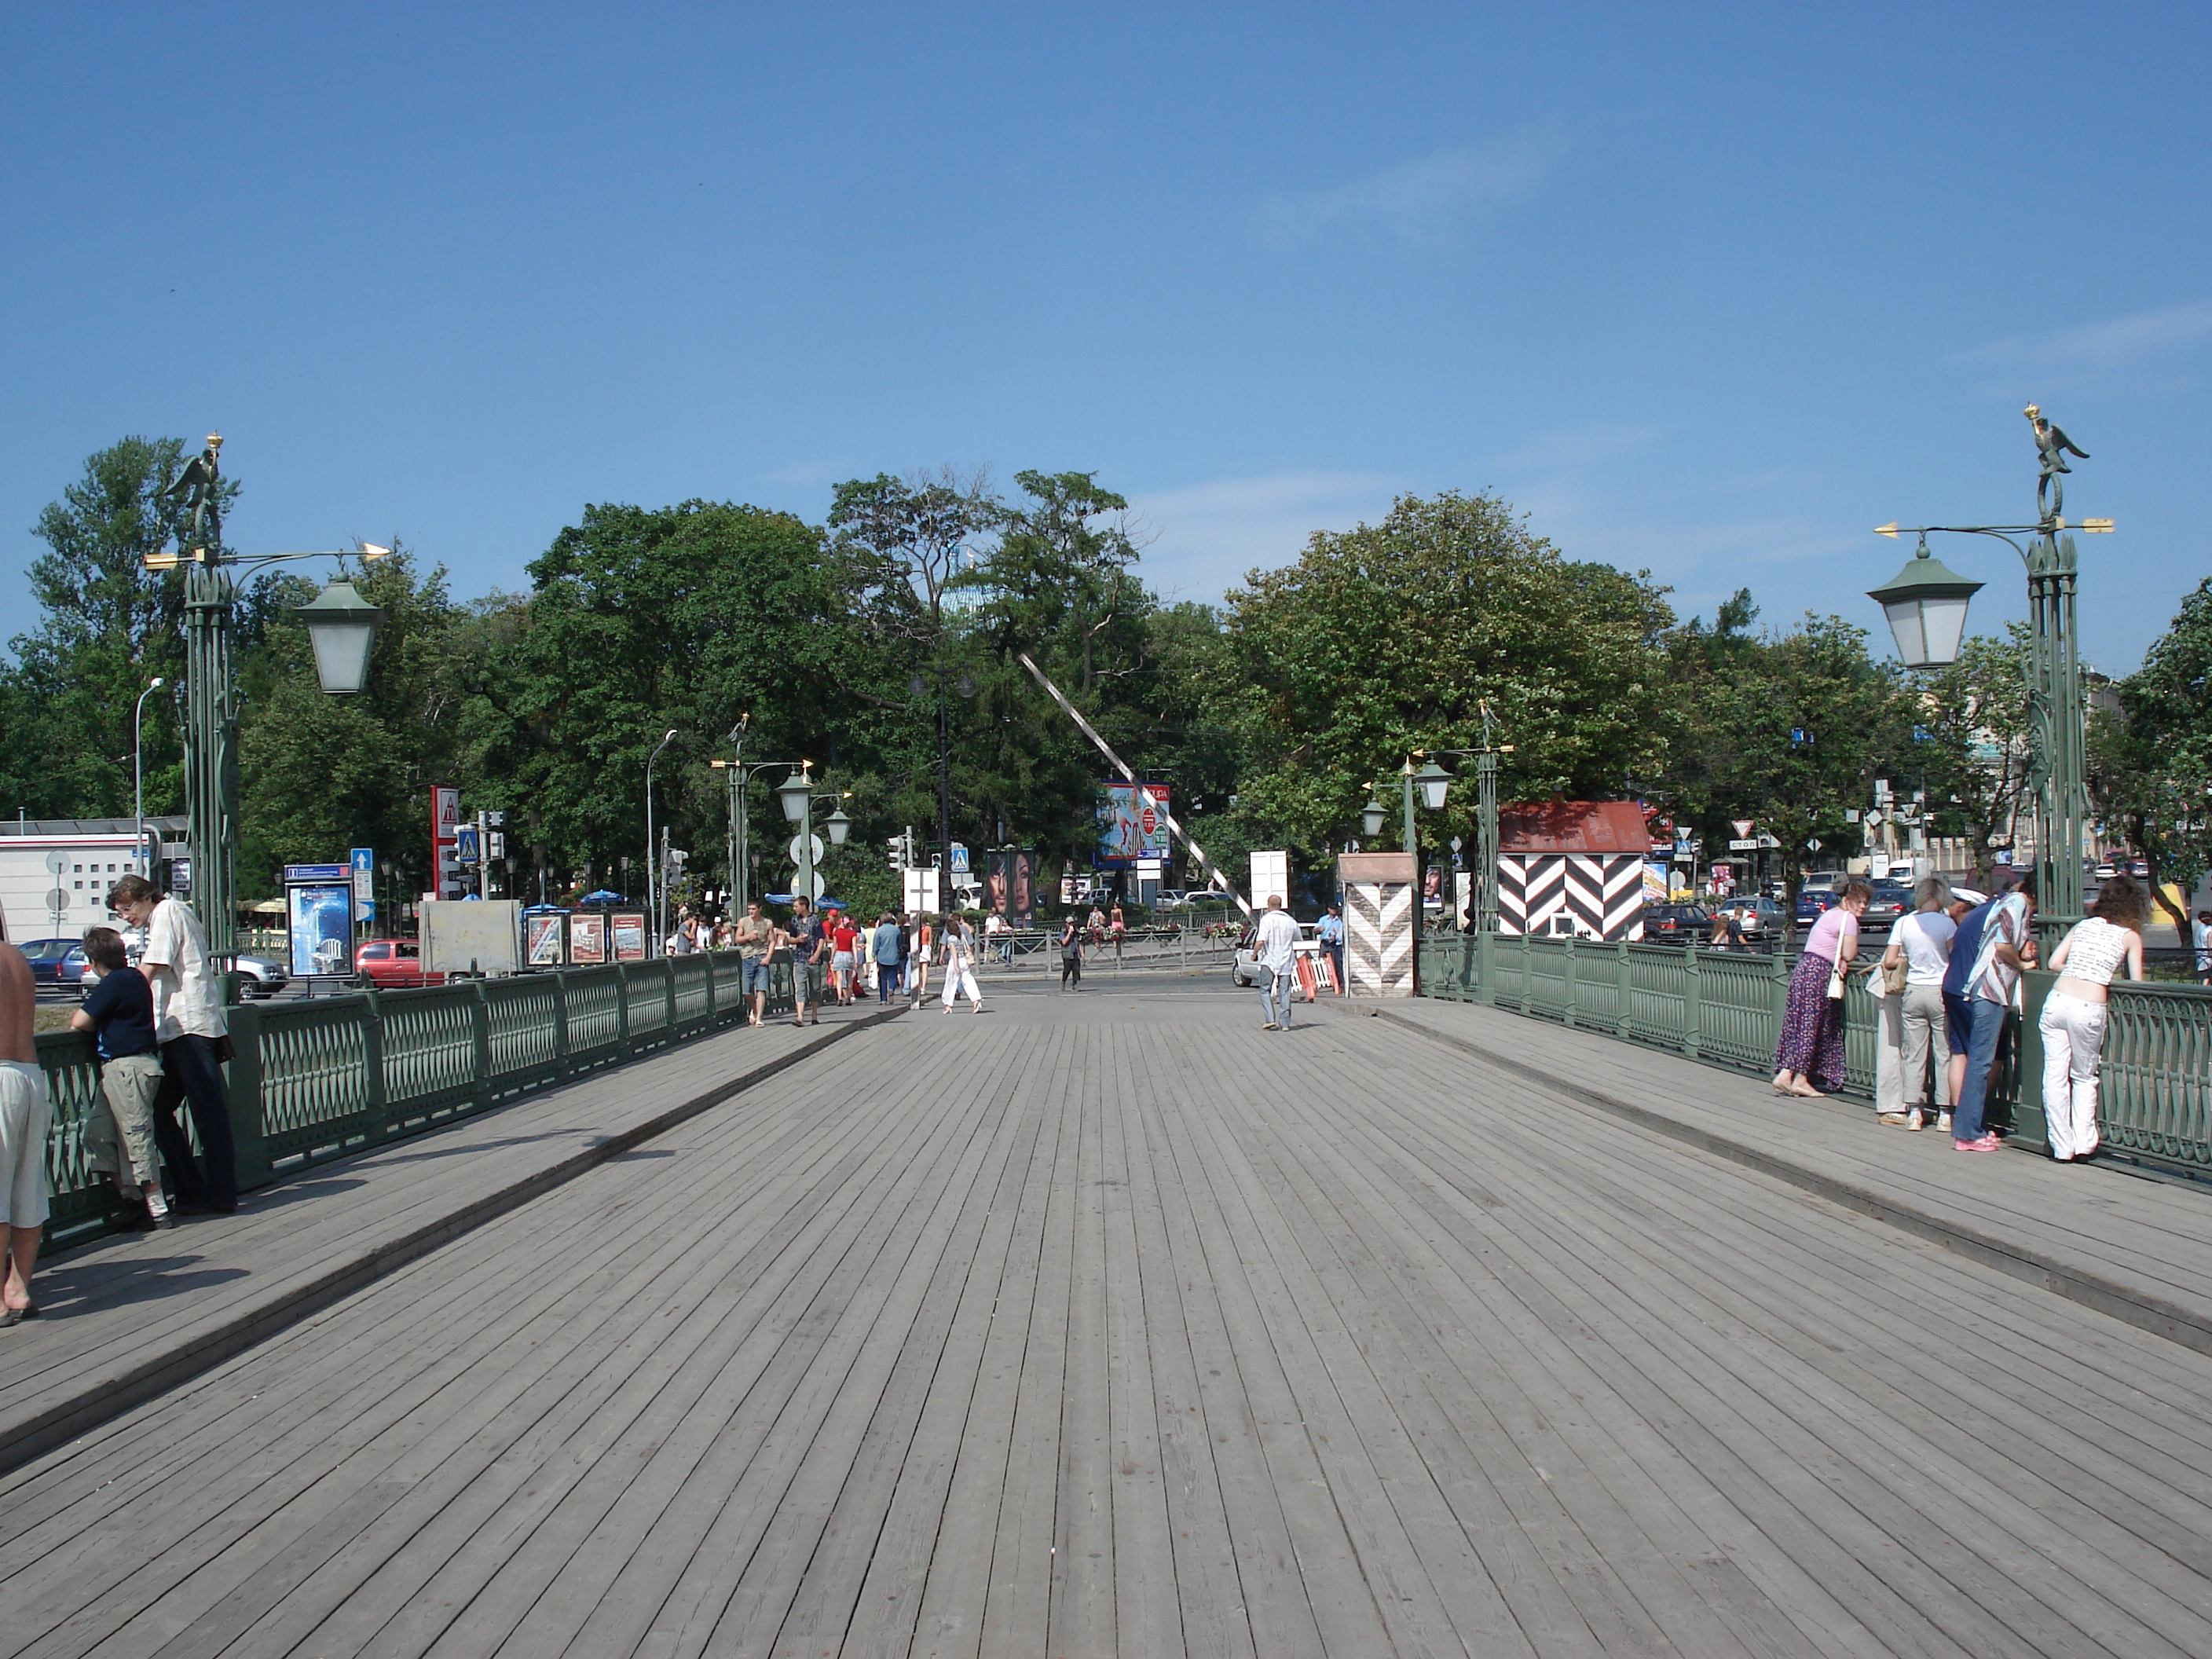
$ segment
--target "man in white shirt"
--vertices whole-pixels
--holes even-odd
[[[147,943],[138,965],[150,988],[164,1079],[154,1106],[155,1138],[174,1182],[180,1206],[228,1213],[238,1208],[234,1149],[222,1066],[228,1034],[219,983],[208,959],[205,934],[198,918],[178,900],[160,895],[144,878],[133,874],[122,877],[109,891],[108,906],[131,926],[145,928]],[[187,1106],[203,1151],[204,1169],[196,1164],[175,1114],[179,1103]]]
[[[1301,934],[1297,925],[1285,909],[1282,896],[1271,896],[1257,925],[1253,948],[1259,979],[1266,1030],[1290,1029],[1291,991],[1296,983],[1296,948]]]

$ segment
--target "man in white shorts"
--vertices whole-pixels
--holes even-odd
[[[51,1123],[51,1109],[43,1073],[37,1061],[34,1030],[35,987],[29,965],[16,947],[5,941],[4,926],[0,926],[0,1204],[5,1204],[6,1270],[0,1292],[0,1326],[12,1326],[40,1314],[30,1295],[30,1283],[49,1206],[46,1157]]]

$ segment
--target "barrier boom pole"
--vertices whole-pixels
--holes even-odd
[[[1111,748],[1090,723],[1026,653],[1016,653],[1019,661],[1122,776],[1133,784],[1140,783],[1135,773]],[[1254,914],[1252,906],[1197,843],[1191,839],[1170,811],[1163,806],[1160,811],[1173,836],[1187,848],[1217,887],[1231,896],[1248,919]]]

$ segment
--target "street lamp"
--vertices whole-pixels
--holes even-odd
[[[653,766],[658,756],[678,733],[677,728],[670,728],[648,757],[646,776],[645,799],[647,836],[648,912],[653,915],[655,931],[653,949],[656,952],[665,948],[665,934],[662,916],[657,840],[655,834],[652,781]]]
[[[351,556],[344,551],[295,552],[240,557],[222,545],[222,495],[218,459],[223,439],[211,433],[202,453],[188,462],[161,496],[179,505],[186,520],[175,549],[159,549],[143,556],[144,568],[160,572],[185,567],[185,759],[193,903],[204,926],[209,957],[226,964],[234,955],[234,884],[231,861],[238,811],[237,750],[239,698],[230,655],[240,576],[270,564],[313,558]],[[356,550],[366,561],[387,556],[391,549],[363,543]]]
[[[1984,584],[1963,579],[1933,557],[1923,533],[1915,556],[1890,583],[1869,593],[1884,607],[1903,665],[1913,670],[1948,665],[1958,659],[1969,600]]]
[[[139,861],[141,875],[151,879],[152,861],[147,850],[143,796],[143,709],[146,697],[166,684],[164,677],[155,677],[137,697],[134,709],[134,807],[137,823],[134,857]]]
[[[943,666],[933,661],[930,671],[937,690],[937,732],[939,756],[939,826],[942,881],[949,886],[951,872],[949,803],[949,732]],[[967,671],[961,671],[953,689],[963,700],[974,697],[976,689]],[[910,695],[919,699],[929,688],[921,672],[916,672],[911,678],[908,688]]]
[[[2076,634],[2077,550],[2071,532],[2112,533],[2113,520],[2089,517],[2069,526],[2063,514],[2062,475],[2069,473],[2065,454],[2087,459],[2032,404],[2025,411],[2033,428],[2041,464],[2035,521],[2027,525],[1903,526],[1893,520],[1874,532],[1893,539],[1906,532],[1920,537],[1920,549],[1896,579],[1869,594],[1885,607],[1900,659],[1908,668],[1941,667],[1958,659],[1968,601],[1980,586],[1947,570],[1927,550],[1925,538],[1933,533],[1972,534],[2002,540],[2020,556],[2027,574],[2032,639],[2028,675],[2031,756],[2036,799],[2038,909],[2056,927],[2078,921],[2082,907],[2081,854],[2088,811],[2086,782],[2086,720]]]
[[[1373,786],[1370,784],[1370,799],[1363,809],[1362,820],[1364,834],[1370,839],[1380,836],[1387,814],[1385,808],[1373,793]]]
[[[385,613],[362,599],[350,582],[342,579],[331,581],[313,602],[289,609],[307,626],[322,690],[330,695],[358,694],[365,686],[374,635]]]

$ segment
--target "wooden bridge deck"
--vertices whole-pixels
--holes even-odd
[[[1078,998],[1008,990],[983,1017],[925,1012],[852,1036],[0,1480],[0,1653],[28,1655],[1235,1654],[2199,1656],[2212,1652],[2212,1359],[1395,1025],[1328,1015],[1276,1035],[1221,980],[1131,975]]]

